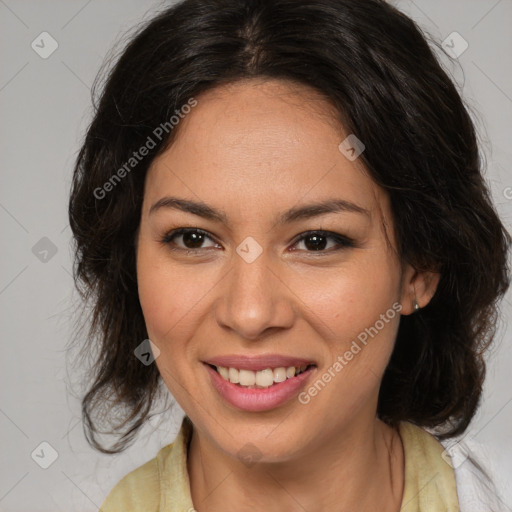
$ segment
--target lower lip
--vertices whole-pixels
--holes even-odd
[[[300,388],[304,386],[305,382],[315,371],[317,367],[311,367],[295,377],[289,378],[282,382],[276,383],[270,387],[266,388],[253,388],[251,389],[239,386],[226,380],[215,370],[205,363],[204,364],[210,375],[213,384],[218,392],[229,404],[242,410],[254,412],[269,410],[277,407],[283,404],[298,393]]]

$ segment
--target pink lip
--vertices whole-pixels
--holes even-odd
[[[316,364],[314,361],[295,357],[276,354],[270,354],[258,356],[252,356],[231,354],[212,358],[205,361],[208,364],[230,368],[243,369],[255,371],[263,370],[269,368],[287,367],[292,366],[298,367],[303,365]]]
[[[206,363],[203,364],[209,373],[213,385],[221,396],[231,405],[235,407],[246,411],[255,412],[273,409],[283,404],[298,394],[299,390],[304,386],[306,381],[316,371],[316,367],[311,367],[302,373],[294,377],[286,379],[284,382],[276,383],[270,387],[266,388],[258,388],[248,389],[232,383],[226,380],[214,369]],[[282,366],[288,366],[280,363],[277,367]],[[273,365],[268,365],[264,368],[273,367]],[[289,366],[295,366],[291,363]]]

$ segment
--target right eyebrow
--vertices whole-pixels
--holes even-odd
[[[290,209],[283,213],[278,217],[277,224],[284,224],[331,213],[336,213],[349,212],[362,214],[370,217],[371,215],[368,210],[352,202],[342,199],[329,199],[323,201],[297,206]],[[152,205],[149,211],[150,215],[158,210],[166,208],[179,210],[184,212],[193,214],[215,222],[229,224],[226,213],[201,202],[169,196],[160,199]]]

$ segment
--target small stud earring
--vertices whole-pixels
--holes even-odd
[[[419,310],[420,308],[420,307],[416,300],[414,302],[414,308],[415,310]]]

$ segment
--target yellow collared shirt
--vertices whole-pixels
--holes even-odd
[[[189,418],[184,416],[180,430],[174,442],[160,449],[156,457],[127,474],[111,491],[102,505],[99,512],[194,512],[194,507],[192,502],[187,465],[187,448],[193,427]],[[402,422],[398,427],[404,448],[405,466],[405,481],[401,512],[459,512],[456,484],[454,473],[450,465],[442,458],[443,446],[428,432],[410,423]]]

